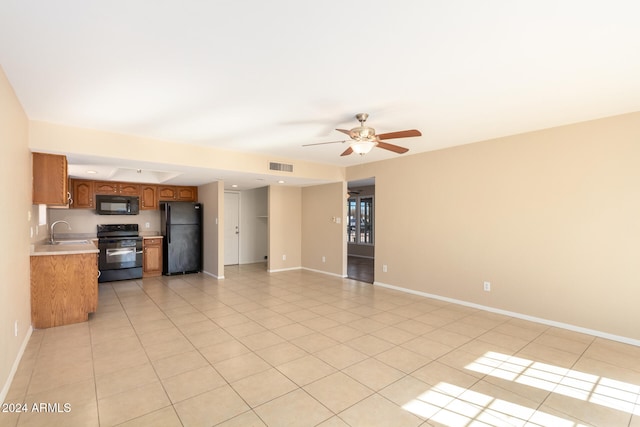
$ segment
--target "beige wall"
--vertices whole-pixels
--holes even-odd
[[[31,316],[30,311],[30,276],[29,271],[30,231],[38,229],[37,220],[37,209],[32,206],[31,199],[31,157],[28,147],[28,120],[3,71],[0,66],[0,180],[4,187],[3,196],[7,202],[0,211],[0,219],[5,226],[0,246],[0,401],[4,401],[10,384],[10,380],[17,366],[22,349],[30,333]],[[14,322],[18,321],[18,337],[14,336]]]
[[[270,186],[268,196],[268,245],[269,249],[268,270],[273,271],[301,268],[302,226],[302,214],[301,210],[302,196],[302,191],[300,187]],[[286,255],[286,260],[282,258]]]
[[[224,208],[224,183],[219,181],[197,187],[199,200],[202,204],[203,214],[203,271],[218,278],[224,278],[224,237],[220,230],[224,230],[224,220],[223,216]]]
[[[640,112],[420,154],[349,168],[347,174],[348,180],[376,176],[376,282],[387,284],[550,320],[632,339],[640,340],[640,186]],[[492,292],[483,292],[483,281],[491,281]],[[388,273],[381,272],[383,264],[388,265]]]
[[[342,276],[346,274],[345,255],[346,230],[344,222],[346,205],[346,182],[340,182],[323,185],[306,187],[302,189],[302,266],[309,269],[321,271]],[[321,261],[324,256],[325,262]]]
[[[71,230],[62,224],[55,227],[55,236],[62,238],[66,235],[70,238],[83,237],[96,237],[98,224],[115,224],[124,223],[137,224],[141,235],[160,235],[160,210],[141,210],[138,215],[125,216],[117,215],[100,215],[96,214],[95,209],[68,209],[48,208],[49,225],[58,220],[65,220],[70,224]],[[50,234],[48,228],[43,235],[41,240]],[[145,227],[148,223],[149,227]]]

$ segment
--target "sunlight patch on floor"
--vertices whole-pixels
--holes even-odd
[[[532,387],[631,414],[640,415],[640,385],[629,383],[557,366],[495,352],[488,352],[465,367],[467,369],[493,377]],[[403,405],[402,408],[418,416],[450,427],[477,426],[536,426],[583,427],[583,424],[511,402],[445,382],[440,383]]]
[[[585,427],[584,425],[530,408],[450,384],[445,382],[441,383],[402,406],[402,408],[420,417],[431,420],[450,427],[482,426],[499,427],[505,427],[522,426],[526,424],[530,426]]]
[[[636,415],[640,415],[640,405],[636,404],[640,398],[640,385],[633,384],[574,370],[495,352],[487,352],[484,356],[479,358],[465,368],[484,374],[540,389]]]

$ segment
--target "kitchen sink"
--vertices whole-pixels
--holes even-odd
[[[73,245],[86,244],[90,243],[89,241],[85,239],[86,240],[58,240],[53,243],[49,243],[51,244],[56,245]]]

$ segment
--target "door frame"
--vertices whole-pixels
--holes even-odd
[[[363,188],[372,187],[373,191],[371,193],[367,192],[363,194],[358,193],[353,198],[359,201],[360,197],[371,197],[373,201],[372,211],[373,210],[372,220],[373,236],[373,244],[353,244],[356,247],[370,248],[371,255],[368,255],[369,249],[359,254],[354,253],[350,256],[357,258],[371,259],[373,264],[371,274],[372,282],[375,282],[376,264],[376,259],[375,257],[377,241],[376,224],[377,217],[376,212],[376,178],[374,176],[369,178],[357,180],[346,180],[347,193],[349,188]],[[345,277],[349,277],[356,280],[361,280],[357,278],[349,276],[348,272],[350,264],[349,261],[349,248],[351,244],[347,240],[347,224],[344,228],[345,232],[344,240],[345,244]],[[348,211],[346,200],[344,204],[345,216],[344,214],[345,222],[348,221]],[[347,202],[351,198],[348,192]],[[359,211],[359,206],[356,207]]]
[[[223,212],[226,217],[227,209],[227,199],[226,194],[232,194],[237,196],[237,220],[238,228],[240,227],[241,209],[241,193],[238,191],[230,191],[224,190],[224,205]],[[237,237],[238,242],[238,251],[236,255],[237,257],[237,263],[229,264],[226,258],[226,252],[227,244],[226,226],[228,223],[228,218],[226,218],[224,222],[225,226],[222,231],[223,231],[225,244],[225,254],[223,264],[224,266],[233,265],[240,265],[240,257],[241,247],[240,249],[241,240],[238,233]]]

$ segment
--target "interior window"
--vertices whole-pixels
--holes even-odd
[[[347,199],[347,217],[348,221],[347,226],[347,239],[348,243],[361,244],[374,244],[374,231],[373,227],[374,221],[373,217],[374,213],[373,196],[360,196]]]

